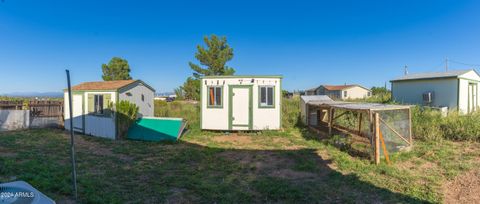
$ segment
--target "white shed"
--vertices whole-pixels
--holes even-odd
[[[201,129],[212,130],[273,130],[281,128],[281,102],[282,98],[281,93],[281,76],[206,76],[201,79],[201,94],[200,98],[201,104],[201,116],[200,121],[201,125]]]
[[[86,82],[72,87],[73,121],[73,127],[74,131],[89,135],[113,139],[117,139],[117,122],[115,114],[109,108],[109,104],[124,100],[136,104],[139,108],[139,117],[154,116],[154,96],[155,90],[150,86],[140,80],[117,80],[115,81]],[[70,120],[69,109],[68,90],[64,90],[64,97],[65,105],[64,110],[65,128],[70,131]]]
[[[480,76],[475,70],[471,69],[472,70],[455,70],[444,72],[421,73],[415,74],[408,74],[391,81],[392,98],[397,102],[409,104],[415,104],[436,107],[448,107],[449,110],[457,110],[462,113],[469,113],[477,110],[478,104],[478,84],[480,81]]]

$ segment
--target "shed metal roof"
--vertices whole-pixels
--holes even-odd
[[[395,79],[391,80],[391,82],[400,81],[412,80],[425,79],[447,78],[455,78],[460,76],[468,72],[473,71],[475,71],[472,69],[468,69],[470,70],[452,70],[444,72],[433,72],[419,73],[409,74],[399,77]]]

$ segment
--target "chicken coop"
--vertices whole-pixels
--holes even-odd
[[[304,104],[305,116],[305,123],[312,129],[319,131],[326,131],[330,136],[335,132],[339,132],[361,137],[367,140],[370,145],[371,155],[376,164],[380,164],[381,158],[385,158],[386,162],[390,164],[389,154],[410,150],[413,144],[412,137],[412,132],[411,111],[410,106],[372,103],[359,103],[328,100],[323,99],[321,100],[310,100]]]

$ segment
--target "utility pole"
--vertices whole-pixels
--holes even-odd
[[[448,56],[445,60],[445,71],[448,72]]]
[[[404,75],[408,75],[408,67],[406,64],[404,67]]]

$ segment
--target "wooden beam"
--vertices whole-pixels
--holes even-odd
[[[329,116],[328,121],[328,133],[330,137],[332,134],[332,128],[333,116],[332,118],[333,114],[333,108],[331,108],[329,109],[328,118]]]
[[[369,119],[369,130],[370,136],[369,134],[370,138],[370,145],[373,146],[374,140],[373,142],[374,134],[374,130],[373,126],[374,124],[373,117],[373,113],[370,111],[368,111]]]
[[[335,120],[344,115],[348,112],[346,111],[344,112],[339,115],[337,115],[336,118],[335,116],[333,120]]]
[[[395,133],[395,134],[403,140],[408,144],[410,145],[412,144],[399,133],[384,121],[383,119],[379,118],[380,121],[384,124],[385,124],[385,126]]]
[[[332,126],[333,129],[344,133],[347,134],[353,135],[359,137],[363,137],[359,135],[355,132],[357,131],[352,131],[352,130],[342,126],[338,125],[336,125]]]
[[[361,135],[362,135],[361,129],[362,127],[362,115],[364,114],[360,113],[359,114],[359,119],[358,134]]]
[[[411,108],[408,109],[409,125],[409,134],[410,138],[409,136],[410,145],[414,144],[413,143],[412,132],[412,119]]]
[[[380,131],[379,114],[377,113],[375,113],[375,126],[374,124],[375,132],[375,163],[378,164],[380,163],[380,152],[379,147],[380,149],[379,138]]]
[[[379,131],[379,137],[381,141],[382,146],[384,153],[384,155],[388,165],[390,165],[390,161],[387,149],[386,150],[386,145],[381,131]]]

